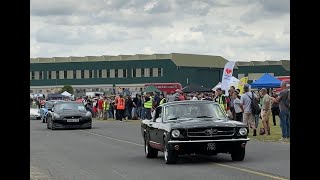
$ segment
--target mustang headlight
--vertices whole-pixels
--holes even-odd
[[[240,128],[239,130],[239,134],[243,136],[246,135],[247,135],[247,129],[245,128]]]
[[[92,117],[92,113],[90,111],[86,111],[88,112],[84,115],[87,117]]]
[[[171,134],[172,136],[172,137],[176,138],[180,136],[180,131],[178,130],[172,130]]]

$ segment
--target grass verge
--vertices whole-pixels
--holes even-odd
[[[259,135],[260,130],[263,126],[260,118],[259,123],[257,130],[257,136],[252,136],[252,130],[250,130],[248,138],[249,137],[250,139],[257,140],[267,142],[279,142],[279,138],[280,139],[282,134],[280,126],[280,121],[278,116],[276,116],[276,126],[273,125],[273,124],[272,115],[269,120],[271,132],[271,135]],[[103,119],[97,120],[99,119],[95,118],[93,120],[110,122],[110,121],[112,122],[119,121],[114,119],[102,120]],[[141,120],[124,120],[124,122],[139,123],[141,123]],[[287,143],[291,143],[288,141],[283,141],[283,142]]]

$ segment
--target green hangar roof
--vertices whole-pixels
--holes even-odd
[[[286,71],[290,71],[290,62],[289,60],[285,60],[275,61],[268,60],[266,61],[240,61],[236,63],[236,66],[240,67],[243,66],[274,66],[278,65],[279,66],[283,66],[283,67]]]
[[[184,67],[206,67],[219,68],[223,68],[228,61],[224,58],[220,56],[204,55],[188,54],[172,53],[170,54],[154,54],[148,55],[144,54],[128,55],[108,56],[110,55],[94,56],[77,57],[73,56],[67,57],[63,57],[41,58],[43,57],[35,58],[30,58],[30,63],[52,63],[73,62],[85,62],[108,61],[128,61],[151,60],[156,60],[171,59],[177,66]]]

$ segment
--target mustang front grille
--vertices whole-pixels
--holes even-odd
[[[229,136],[233,136],[235,133],[235,128],[229,127],[211,127],[209,128],[200,128],[188,129],[187,132],[188,137],[212,137]]]

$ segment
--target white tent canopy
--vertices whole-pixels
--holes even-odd
[[[240,80],[236,78],[233,76],[232,75],[230,82],[228,86],[228,90],[231,86],[233,86],[237,89],[238,88],[238,84]],[[211,90],[216,91],[217,88],[221,88],[221,82],[220,82]]]
[[[64,91],[64,92],[60,94],[68,97],[71,97],[72,94],[68,93],[70,92]]]

